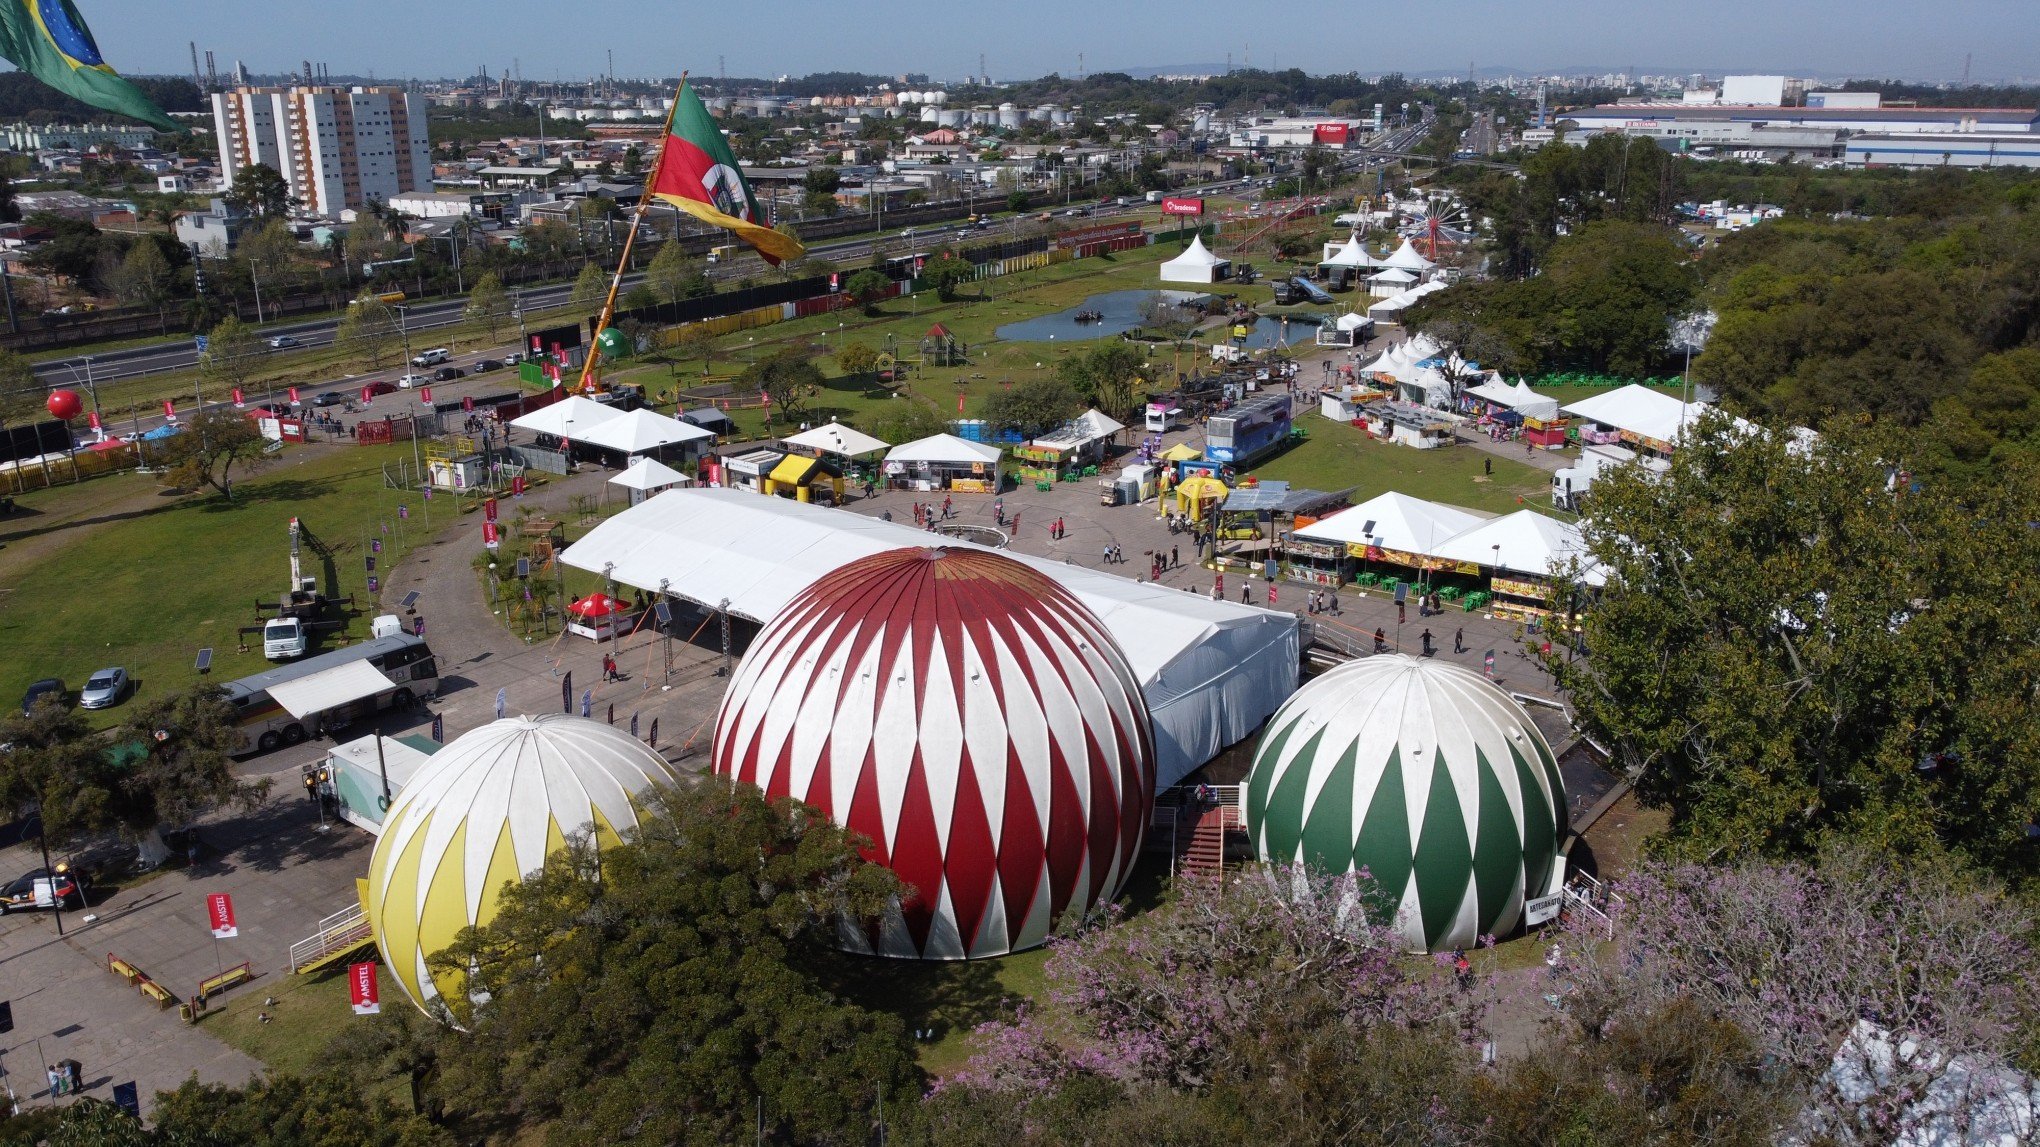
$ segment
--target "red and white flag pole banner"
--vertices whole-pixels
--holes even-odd
[[[210,929],[215,940],[237,937],[238,931],[235,914],[230,893],[211,893],[206,898]]]
[[[371,1015],[380,1013],[378,974],[378,965],[372,961],[351,964],[349,968],[350,1000],[355,1015]]]

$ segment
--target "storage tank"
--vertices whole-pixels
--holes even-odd
[[[940,105],[946,104],[948,97],[947,91],[936,90],[924,93],[927,101]]]
[[[969,123],[973,126],[994,126],[998,121],[996,109],[988,105],[978,105],[969,110]]]
[[[1023,112],[1014,104],[1009,102],[999,105],[997,112],[997,118],[998,126],[1003,129],[1016,130],[1023,126],[1025,119]]]
[[[922,103],[919,115],[921,122],[932,124],[939,123],[940,109],[930,103]]]
[[[1054,126],[1065,127],[1072,123],[1072,115],[1067,109],[1057,108],[1052,111],[1052,122]]]
[[[938,122],[942,127],[953,128],[960,128],[970,125],[970,112],[965,109],[951,109],[943,108],[938,111]]]
[[[1192,125],[1194,133],[1205,134],[1211,130],[1212,118],[1209,113],[1198,113],[1193,118]]]
[[[1051,121],[1055,110],[1054,105],[1044,104],[1036,107],[1028,113],[1028,119],[1034,122],[1046,123]]]

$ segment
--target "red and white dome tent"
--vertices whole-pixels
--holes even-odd
[[[846,947],[896,957],[942,959],[996,956],[1042,944],[1066,912],[1084,913],[1118,895],[1139,852],[1152,809],[1155,754],[1148,713],[1132,671],[1102,623],[1072,594],[1030,567],[988,550],[914,547],[883,551],[841,566],[808,586],[760,632],[735,675],[717,717],[711,763],[718,773],[809,802],[872,842],[866,857],[891,867],[916,893],[872,936],[845,931]]]

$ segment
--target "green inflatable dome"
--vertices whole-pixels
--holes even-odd
[[[635,348],[630,338],[620,329],[613,327],[606,327],[597,335],[597,345],[601,356],[605,358],[624,358],[634,353]]]
[[[1442,951],[1473,946],[1482,934],[1508,935],[1519,926],[1526,901],[1559,890],[1564,864],[1557,850],[1566,828],[1567,802],[1552,750],[1520,705],[1486,678],[1453,665],[1399,655],[1378,655],[1343,664],[1308,683],[1275,712],[1257,749],[1245,793],[1247,828],[1262,861],[1301,864],[1332,873],[1368,870],[1407,945],[1414,950]]]

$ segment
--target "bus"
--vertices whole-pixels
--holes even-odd
[[[401,291],[390,291],[376,294],[372,296],[365,296],[387,305],[394,305],[404,302],[407,296]],[[357,297],[349,300],[349,306],[357,305],[363,301],[363,297]]]
[[[325,730],[394,706],[407,707],[434,691],[438,677],[435,657],[423,637],[397,632],[345,648],[289,662],[227,684],[224,688],[225,699],[236,711],[241,740],[234,756],[245,756],[296,744]],[[317,712],[295,716],[269,695],[272,688],[356,662],[366,662],[396,684],[391,688]]]
[[[1209,416],[1206,428],[1206,460],[1228,466],[1236,471],[1244,471],[1281,447],[1287,440],[1291,431],[1291,398],[1285,394],[1264,396],[1222,413]]]

